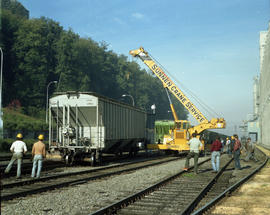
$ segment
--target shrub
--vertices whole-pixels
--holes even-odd
[[[0,151],[3,152],[10,152],[10,148],[12,144],[15,140],[16,139],[0,139]],[[27,151],[31,153],[33,144],[39,140],[36,139],[24,139],[23,141],[25,142],[27,147]],[[46,146],[46,149],[48,149],[48,142],[44,142]]]

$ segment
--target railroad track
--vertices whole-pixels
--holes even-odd
[[[134,162],[129,162],[106,167],[97,168],[76,172],[60,174],[44,177],[37,179],[31,179],[9,183],[10,182],[3,183],[1,186],[1,201],[4,201],[28,195],[42,192],[71,185],[74,185],[87,182],[87,181],[99,179],[111,176],[125,173],[139,169],[162,164],[168,162],[174,161],[183,158],[181,157],[165,157],[161,158],[155,157],[156,158],[146,159]]]
[[[45,160],[43,163],[42,171],[48,171],[57,168],[66,166],[63,162],[59,161],[57,161]],[[6,178],[15,177],[16,175],[17,170],[17,166],[16,162],[15,162],[12,167],[9,173],[8,174],[4,174],[4,171],[8,164],[1,164],[0,167],[1,178]],[[33,163],[29,160],[23,160],[23,163],[21,169],[21,174],[23,175],[30,174],[32,170]]]
[[[5,161],[10,161],[10,160],[12,156],[12,154],[8,155],[4,155],[0,156],[0,162]],[[30,159],[31,157],[31,155],[29,154],[25,155],[24,156],[25,159]]]
[[[91,214],[92,215],[109,214],[121,214],[125,215],[138,214],[142,215],[145,214],[149,215],[150,214],[156,215],[161,214],[202,214],[199,208],[203,207],[217,197],[223,193],[234,184],[240,184],[240,181],[244,178],[251,177],[250,175],[254,174],[266,162],[262,162],[251,165],[246,164],[242,170],[236,172],[233,167],[234,165],[231,158],[226,155],[221,157],[221,170],[216,174],[211,172],[211,162],[203,162],[199,168],[201,171],[198,175],[188,172],[181,171],[175,175],[145,189],[102,208]],[[235,178],[235,174],[237,174],[237,180],[232,180]]]
[[[58,160],[44,160],[42,170],[43,173],[47,171],[53,170],[53,169],[62,167],[69,166],[64,163],[64,161]],[[10,174],[4,174],[4,171],[7,166],[11,156],[9,156],[9,159],[4,162],[0,162],[0,168],[1,178],[15,177],[17,170],[17,166],[16,162],[14,163],[12,168],[9,173]],[[21,170],[21,174],[24,175],[31,174],[33,164],[31,160],[30,161],[31,155],[27,155],[25,156],[24,156]],[[130,160],[132,159],[128,156],[126,155],[121,157],[109,156],[104,156],[103,159],[103,165],[107,165],[114,162],[126,162],[126,160]],[[136,158],[132,158],[133,160],[148,157],[150,156],[146,153],[140,153]],[[78,162],[75,164],[71,166],[81,165],[84,166],[90,166],[89,162]],[[160,157],[160,154],[156,153],[152,154],[151,153],[151,157]],[[8,156],[2,156],[3,159],[7,157]]]
[[[243,173],[243,172],[240,174],[238,174],[238,180],[235,180],[233,184],[232,182],[223,192],[221,192],[204,202],[204,204],[198,205],[201,207],[197,207],[195,211],[191,214],[193,215],[206,214],[211,214],[211,210],[220,200],[226,196],[230,196],[232,192],[238,188],[244,183],[247,181],[254,175],[264,167],[268,161],[269,158],[261,151],[257,148],[258,151],[263,155],[265,155],[259,160],[261,160],[260,164],[256,165],[248,171],[248,174]]]

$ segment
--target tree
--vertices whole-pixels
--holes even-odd
[[[24,107],[30,106],[41,109],[45,107],[46,101],[46,89],[48,81],[54,76],[54,72],[56,65],[56,60],[55,56],[56,50],[56,42],[58,39],[62,30],[59,24],[49,19],[42,18],[40,19],[33,19],[22,22],[18,30],[15,34],[16,36],[13,51],[16,56],[15,81],[14,85],[16,90],[16,94]]]
[[[56,72],[59,77],[58,90],[63,91],[77,90],[77,85],[78,87],[77,80],[78,74],[76,74],[77,70],[76,71],[74,52],[75,54],[76,49],[74,47],[75,42],[79,40],[79,36],[74,33],[70,28],[67,32],[63,31],[59,40],[57,43],[57,60],[58,62],[56,68]]]

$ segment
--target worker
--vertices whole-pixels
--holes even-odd
[[[251,139],[252,138],[248,137],[246,145],[247,153],[246,157],[245,157],[244,161],[247,161],[252,160],[256,162],[258,161],[256,157],[255,156],[255,147],[253,142],[251,142]]]
[[[8,173],[12,167],[13,163],[17,160],[17,174],[16,178],[19,179],[21,178],[21,167],[23,155],[24,154],[27,152],[27,148],[25,142],[21,141],[23,140],[23,135],[20,133],[18,133],[16,137],[16,141],[13,142],[10,148],[10,150],[13,154],[11,159],[8,165],[5,170],[6,175]]]
[[[189,162],[190,158],[194,157],[194,170],[195,174],[198,174],[198,162],[200,147],[201,149],[202,145],[201,141],[197,138],[196,137],[196,133],[194,133],[193,132],[192,137],[187,144],[190,146],[190,151],[186,158],[185,166],[184,170],[187,171],[189,168]]]
[[[219,138],[219,142],[220,141],[222,146],[220,151],[221,151],[222,154],[223,152],[225,143],[224,145],[224,139],[223,138]]]
[[[238,139],[238,135],[236,133],[234,136],[233,152],[233,153],[235,164],[235,169],[240,170],[241,170],[240,159],[241,141],[240,143],[240,140]]]
[[[231,136],[231,140],[230,149],[231,152],[230,157],[232,157],[234,144],[235,142],[235,137],[233,136]]]
[[[33,164],[31,177],[34,178],[36,174],[36,179],[37,178],[40,178],[41,168],[42,170],[42,164],[43,160],[46,156],[45,144],[43,143],[44,137],[44,135],[40,134],[38,137],[38,139],[39,141],[33,144],[32,150]],[[36,169],[38,163],[38,166],[37,173],[36,173]]]
[[[211,153],[212,151],[211,157],[211,161],[214,174],[215,173],[219,171],[220,157],[222,146],[222,144],[219,137],[217,137],[215,141],[212,143],[211,148]]]
[[[229,137],[227,137],[226,140],[227,154],[230,155],[232,154],[231,147],[231,139],[230,141]]]

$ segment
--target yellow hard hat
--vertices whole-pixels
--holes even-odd
[[[229,140],[229,137],[225,138],[228,140]]]
[[[234,136],[231,136],[231,139],[234,139]]]
[[[19,139],[22,139],[23,137],[24,136],[20,133],[18,133],[16,137]]]
[[[41,133],[38,137],[39,140],[44,140],[44,135],[42,134]]]

